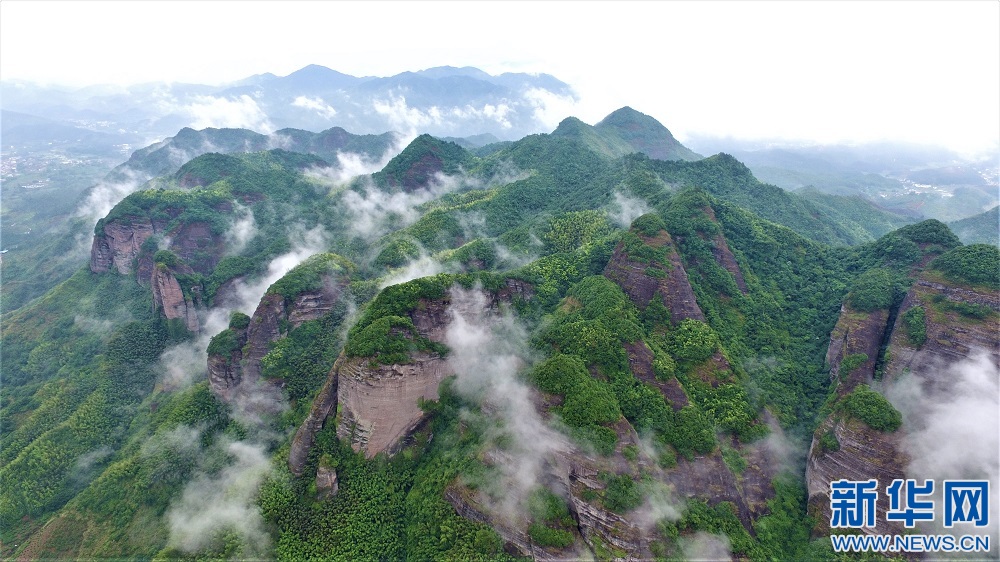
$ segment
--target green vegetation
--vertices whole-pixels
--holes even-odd
[[[840,450],[840,444],[838,439],[833,431],[829,430],[822,435],[819,440],[819,444],[823,452],[835,452]]]
[[[902,421],[902,415],[881,394],[871,389],[866,385],[858,385],[852,392],[843,398],[841,403],[844,411],[849,415],[860,420],[873,429],[885,432],[892,432],[899,428]]]
[[[998,226],[1000,222],[1000,206],[994,206],[991,210],[970,217],[949,223],[949,228],[966,244],[975,244],[979,243],[1000,246],[1000,230]]]
[[[1000,290],[1000,248],[984,244],[974,244],[953,249],[938,257],[930,266],[940,271],[948,278],[958,282],[984,286],[996,290]]]
[[[307,292],[321,291],[326,283],[331,283],[330,279],[334,274],[351,272],[355,267],[349,261],[335,254],[324,253],[311,256],[291,270],[268,288],[267,294],[279,294],[287,301],[291,301],[300,294]]]
[[[545,547],[564,548],[572,545],[575,539],[571,530],[576,527],[576,522],[570,514],[564,499],[557,496],[545,488],[538,488],[529,498],[528,511],[535,522],[531,524],[528,530],[529,535],[535,543]]]
[[[715,352],[720,344],[718,336],[707,324],[694,319],[685,319],[669,334],[667,342],[668,348],[673,356],[684,363],[691,364],[699,363],[711,357]]]
[[[862,364],[869,360],[868,354],[861,353],[859,354],[852,354],[844,357],[839,366],[839,372],[842,377],[847,377]]]
[[[895,297],[894,290],[894,278],[892,272],[886,269],[872,269],[858,277],[848,296],[848,303],[854,310],[869,312],[881,309],[888,309],[892,304]]]
[[[244,313],[237,311],[233,311],[230,316],[230,319],[228,327],[231,329],[245,329],[250,325],[251,317]]]
[[[902,319],[906,334],[911,344],[918,348],[924,344],[927,338],[926,329],[926,315],[923,307],[917,306],[909,309],[902,315]]]
[[[374,188],[360,181],[330,190],[300,173],[322,161],[282,150],[240,155],[206,154],[122,201],[99,225],[150,223],[157,233],[143,244],[137,262],[171,268],[184,292],[199,307],[230,299],[242,278],[248,287],[267,271],[271,260],[300,248],[298,225],[323,227],[323,249],[267,288],[289,304],[305,292],[334,289],[344,297],[328,314],[294,327],[286,320],[261,362],[263,380],[281,386],[291,408],[264,425],[267,435],[289,436],[305,417],[341,350],[364,366],[409,362],[416,351],[446,355],[446,347],[419,335],[414,313],[449,303],[449,288],[477,286],[506,296],[530,333],[532,367],[524,374],[585,456],[599,455],[604,490],[589,490],[580,498],[629,516],[662,484],[646,470],[648,453],[667,471],[705,454],[723,461],[740,482],[756,469],[744,445],[768,433],[768,410],[792,437],[812,437],[823,400],[833,395],[823,359],[842,301],[856,311],[893,310],[918,265],[933,257],[939,274],[966,284],[996,287],[997,249],[960,245],[943,224],[931,220],[871,239],[898,221],[861,202],[788,193],[757,181],[742,164],[724,154],[694,162],[653,160],[632,152],[645,138],[570,119],[553,135],[537,135],[472,153],[432,137],[421,136],[376,176]],[[2,556],[17,557],[11,546],[55,536],[40,554],[78,558],[242,558],[258,556],[235,532],[221,531],[205,549],[190,555],[168,548],[166,513],[191,481],[219,476],[235,458],[225,448],[255,432],[213,395],[204,379],[180,387],[164,376],[163,349],[193,341],[154,313],[149,292],[131,275],[97,275],[83,268],[35,302],[3,316],[4,385],[0,391],[0,481],[16,483],[0,497]],[[457,515],[455,503],[475,498],[496,500],[494,458],[486,448],[506,445],[481,405],[460,398],[445,381],[438,402],[423,401],[426,420],[397,455],[366,459],[337,438],[334,412],[319,433],[301,478],[286,469],[289,437],[278,437],[265,451],[273,470],[255,498],[272,543],[263,555],[285,560],[313,559],[508,560],[503,541],[493,529]],[[743,525],[734,505],[691,500],[679,521],[661,524],[656,556],[677,557],[680,541],[696,530],[729,536],[735,556],[756,560],[803,559],[813,555],[801,481],[776,478],[768,514]],[[414,217],[386,216],[387,235],[366,241],[349,229],[355,217],[342,203],[353,189],[414,190],[434,181],[437,172],[470,178],[460,189],[414,207]],[[527,534],[540,547],[569,548],[579,535],[566,498],[540,487],[530,496]],[[832,409],[884,432],[898,429],[901,417],[879,393],[860,385]],[[975,319],[990,316],[988,306],[939,300],[905,312],[900,319],[911,344],[926,340],[926,316],[948,312]],[[434,275],[379,289],[389,269],[424,253],[467,273]],[[704,322],[668,309],[656,283],[684,268]],[[655,207],[624,232],[611,226],[604,212],[616,192],[638,197]],[[231,359],[252,319],[234,312],[227,328],[211,339],[207,353]],[[646,285],[624,288],[602,275],[619,243]],[[315,477],[319,466],[337,471],[340,492],[320,499]],[[256,235],[235,245],[223,233],[251,215]],[[194,229],[200,242],[158,250],[171,238]],[[598,557],[623,557],[627,554],[596,538],[592,541]],[[644,445],[616,452],[619,437],[635,430]],[[869,358],[858,353],[840,362],[845,375]],[[823,452],[839,450],[835,434],[818,435]],[[628,295],[650,296],[640,311]],[[342,342],[347,317],[358,318]]]
[[[624,513],[633,510],[641,505],[643,499],[640,493],[639,487],[629,474],[620,474],[612,476],[605,475],[606,487],[603,499],[603,504],[610,510],[620,513]]]
[[[228,358],[232,352],[240,347],[239,338],[235,330],[230,328],[220,332],[211,338],[207,351],[208,355],[213,356],[223,356]]]
[[[651,237],[655,236],[661,231],[666,230],[666,225],[661,217],[655,213],[647,213],[635,219],[632,223],[630,228],[647,237]]]

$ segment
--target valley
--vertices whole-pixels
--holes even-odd
[[[0,436],[0,557],[18,559],[177,559],[648,560],[653,559],[832,560],[830,485],[839,479],[960,478],[997,482],[997,385],[1000,363],[1000,247],[961,240],[958,229],[901,205],[885,205],[851,190],[789,189],[759,180],[751,165],[726,152],[698,155],[650,115],[624,106],[592,125],[568,116],[549,132],[484,138],[332,127],[321,130],[182,127],[113,168],[73,162],[88,186],[51,213],[75,216],[74,223],[31,248],[37,269],[4,257],[2,432]],[[396,82],[444,79],[514,85],[529,78],[440,69],[392,77]],[[306,68],[296,76],[330,78],[329,69]],[[336,80],[361,89],[360,79],[341,74]],[[5,170],[5,246],[10,221]],[[977,416],[965,425],[953,421],[966,409]],[[998,517],[981,534],[996,537]]]

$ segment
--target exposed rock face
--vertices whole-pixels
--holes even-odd
[[[624,345],[627,354],[631,371],[639,380],[658,389],[675,411],[679,410],[689,403],[688,397],[677,379],[672,377],[665,381],[658,380],[653,369],[653,353],[643,341]]]
[[[151,220],[144,216],[109,221],[103,227],[102,232],[95,235],[92,245],[90,269],[96,273],[104,273],[113,269],[122,274],[128,274],[135,270],[139,283],[145,286],[153,274],[153,251],[142,252],[142,244],[153,235],[163,234],[169,241],[168,249],[173,252],[187,265],[197,272],[205,274],[210,273],[224,254],[225,244],[223,237],[212,232],[209,224],[204,222],[185,223],[167,233],[165,229],[168,224],[166,220]]]
[[[317,499],[323,500],[331,498],[335,496],[339,489],[338,478],[336,470],[327,466],[321,464],[318,468],[316,477]]]
[[[718,264],[730,273],[733,277],[739,290],[745,295],[748,289],[745,280],[732,252],[727,243],[723,235],[720,233],[713,239],[712,254]]]
[[[339,380],[337,374],[345,358],[343,352],[333,367],[329,376],[314,401],[307,417],[297,430],[291,445],[288,464],[291,472],[297,476],[302,474],[311,448],[314,443],[316,434],[323,428],[328,417],[337,404],[338,386]]]
[[[350,443],[355,450],[362,451],[370,458],[383,451],[392,453],[393,447],[419,424],[423,415],[419,405],[420,400],[437,400],[439,383],[455,373],[444,358],[435,354],[414,353],[410,364],[402,365],[371,365],[368,358],[350,358],[340,364],[338,389],[341,418],[337,430],[339,438]]]
[[[236,389],[242,381],[242,369],[240,364],[242,359],[242,348],[246,341],[246,330],[236,330],[237,346],[229,355],[208,355],[208,368],[207,366],[210,387],[214,393],[226,402],[230,402]]]
[[[455,373],[444,358],[432,353],[413,353],[410,363],[403,365],[379,365],[368,358],[348,357],[342,353],[332,369],[307,418],[296,432],[289,455],[289,468],[295,474],[301,474],[316,434],[325,424],[335,405],[340,407],[340,421],[337,428],[338,436],[350,442],[356,451],[362,451],[370,458],[381,452],[394,454],[409,434],[422,423],[423,413],[419,406],[420,400],[434,400],[438,398],[438,387],[441,381]],[[448,300],[423,300],[409,315],[420,336],[444,344],[446,331],[451,319]],[[510,278],[497,292],[485,292],[487,318],[500,312],[501,303],[510,303],[514,298],[531,299],[534,293],[530,284]]]
[[[859,420],[828,418],[817,428],[816,435],[820,436],[832,431],[839,441],[840,447],[838,451],[824,451],[820,445],[818,439],[814,437],[807,462],[806,482],[809,493],[809,512],[816,520],[815,534],[828,534],[831,515],[829,494],[831,482],[842,479],[853,480],[865,480],[876,478],[882,488],[897,478],[905,478],[904,469],[910,459],[900,451],[901,432],[885,433],[870,428]],[[885,520],[886,501],[876,503],[878,529],[865,528],[864,532],[870,534],[903,533],[902,524],[893,524]]]
[[[169,320],[181,320],[189,332],[197,333],[200,328],[193,300],[184,295],[173,271],[162,264],[154,267],[150,282],[153,295],[154,310],[162,310],[165,317]]]
[[[225,243],[223,237],[212,232],[210,225],[204,222],[193,222],[183,224],[180,228],[168,234],[170,241],[169,249],[199,273],[210,273],[218,263],[225,251]]]
[[[419,425],[424,415],[418,405],[420,400],[437,400],[440,382],[455,373],[445,359],[433,353],[416,353],[411,355],[411,363],[404,365],[378,365],[365,358],[350,358],[340,363],[338,390],[341,418],[338,428],[338,436],[350,442],[356,451],[362,451],[370,458],[383,451],[392,454],[403,438]],[[435,342],[444,343],[447,329],[452,320],[450,309],[458,305],[447,300],[423,300],[409,315],[419,335]],[[487,318],[496,318],[502,303],[511,301],[514,297],[529,298],[534,294],[530,284],[511,279],[498,292],[484,292]],[[457,311],[473,314],[481,311]]]
[[[270,343],[280,338],[282,334],[280,321],[286,317],[285,302],[283,296],[276,294],[266,294],[261,300],[251,319],[250,323],[247,329],[247,339],[241,364],[243,381],[252,384],[259,380],[261,372],[260,360],[269,352]]]
[[[889,316],[889,310],[877,310],[870,312],[853,311],[848,304],[843,304],[838,321],[831,335],[831,340],[825,360],[830,367],[831,379],[835,381],[839,379],[838,393],[846,394],[859,384],[868,384],[872,382],[880,348]],[[841,373],[840,365],[845,358],[860,354],[865,354],[868,358],[849,373]]]
[[[623,244],[619,244],[604,271],[604,276],[618,284],[637,307],[644,310],[657,291],[661,294],[665,305],[671,314],[671,320],[675,325],[685,319],[706,320],[698,305],[683,265],[670,236],[666,231],[661,231],[654,237],[645,237],[640,233],[636,233],[644,242],[655,249],[667,247],[667,262],[662,264],[648,264],[632,259],[624,250]],[[664,275],[661,279],[646,274],[649,269],[659,270]]]
[[[230,402],[241,385],[255,386],[261,377],[261,360],[270,350],[271,343],[284,336],[283,325],[292,330],[305,322],[319,318],[330,312],[343,295],[342,280],[326,278],[322,290],[302,293],[287,302],[283,296],[275,293],[267,294],[262,298],[245,331],[238,332],[238,350],[230,357],[208,356],[208,369],[210,385],[214,393],[226,402]]]
[[[142,244],[155,233],[152,222],[147,218],[134,218],[127,222],[112,221],[104,225],[103,232],[95,235],[92,245],[90,269],[96,273],[103,273],[114,269],[121,274],[129,274],[132,270],[132,262],[139,255]]]
[[[712,239],[712,253],[715,260],[722,268],[726,270],[732,275],[737,286],[742,293],[746,294],[748,289],[745,280],[736,260],[723,234],[720,232]],[[719,224],[713,208],[707,205],[703,210],[712,222]]]
[[[950,379],[948,367],[985,350],[996,369],[1000,370],[1000,321],[995,313],[986,319],[969,318],[948,309],[948,301],[984,305],[996,312],[1000,311],[1000,293],[973,290],[918,278],[902,302],[891,332],[881,387],[890,387],[900,384],[921,386],[924,393],[932,399],[947,402],[953,390],[954,381]],[[861,421],[831,416],[820,424],[815,433],[808,457],[806,474],[810,513],[817,519],[816,534],[829,534],[830,513],[830,481],[877,479],[882,489],[896,478],[923,478],[927,475],[909,473],[910,458],[904,445],[910,432],[923,423],[920,419],[904,417],[904,423],[897,432],[885,433],[871,429]],[[845,308],[832,335],[828,359],[834,369],[850,353],[877,351],[888,316],[885,312],[863,316]],[[926,310],[926,341],[918,347],[909,339],[903,318],[907,311],[918,306]],[[858,383],[870,382],[875,363],[868,361],[850,375],[839,374],[838,393],[842,395]],[[876,504],[878,529],[864,528],[863,532],[871,534],[904,533],[902,525],[885,521],[885,501]],[[830,432],[838,438],[839,451],[827,451],[820,445],[820,438]]]

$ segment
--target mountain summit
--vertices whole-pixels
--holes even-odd
[[[676,140],[668,129],[654,118],[635,110],[631,107],[625,106],[611,113],[600,122],[595,125],[595,129],[603,133],[612,134],[629,144],[635,151],[644,153],[655,159],[662,160],[684,160],[691,161],[703,158],[689,149]]]

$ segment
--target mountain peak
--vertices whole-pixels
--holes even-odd
[[[697,160],[702,157],[695,153],[676,140],[667,128],[654,118],[630,107],[626,106],[611,113],[594,127],[603,133],[611,133],[617,136],[633,147],[636,151],[644,153],[655,159],[664,160]]]

